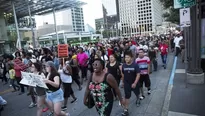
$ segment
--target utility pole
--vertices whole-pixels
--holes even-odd
[[[195,6],[194,6],[190,8],[191,14],[191,26],[189,30],[186,31],[190,31],[190,38],[188,38],[189,41],[187,45],[188,50],[187,52],[188,60],[187,77],[187,82],[191,84],[203,84],[204,82],[204,74],[202,69],[201,68],[201,34],[201,1],[199,0],[198,1]]]
[[[36,48],[36,43],[34,29],[34,25],[33,21],[30,7],[29,0],[27,0],[28,10],[30,23],[30,27],[32,32],[32,40],[34,48]]]

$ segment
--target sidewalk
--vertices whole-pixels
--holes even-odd
[[[172,67],[173,63],[173,54],[169,54],[171,55],[168,55],[168,63],[167,69],[163,69],[161,66],[161,59],[159,56],[159,62],[158,60],[159,66],[158,65],[159,70],[157,72],[153,72],[150,77],[151,79],[152,84],[151,86],[152,90],[152,94],[148,96],[146,93],[145,99],[141,101],[141,106],[139,107],[136,106],[135,102],[136,98],[132,92],[132,97],[130,101],[130,106],[129,108],[130,116],[160,116],[162,109],[165,97],[167,91],[167,87]],[[2,116],[36,116],[36,108],[29,109],[28,106],[30,104],[31,98],[25,94],[21,95],[18,95],[18,93],[4,92],[4,93],[0,95],[8,101],[8,105],[6,106],[4,111],[2,112]],[[73,87],[76,97],[77,95],[78,101],[73,104],[69,104],[71,100],[69,100],[68,105],[68,111],[71,115],[72,116],[96,116],[98,115],[95,108],[91,109],[87,109],[83,104],[84,89],[81,91],[79,91],[75,83]],[[120,108],[119,103],[118,101],[114,102],[114,103],[111,116],[121,116],[122,111],[123,111],[121,107]],[[0,94],[1,92],[2,91],[7,91],[9,89],[8,85],[3,86],[1,82],[0,83]],[[123,95],[124,94],[124,90],[121,90]],[[84,82],[84,88],[86,84]],[[44,116],[46,116],[46,113],[44,113]]]
[[[177,61],[176,69],[175,74],[174,80],[173,82],[173,86],[171,94],[171,98],[170,100],[168,116],[205,116],[205,109],[204,111],[205,105],[205,84],[201,85],[194,85],[186,84],[186,79],[185,64],[181,62],[180,56]]]

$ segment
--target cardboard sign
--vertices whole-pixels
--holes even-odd
[[[47,89],[48,89],[48,88],[44,82],[43,83],[43,79],[45,79],[45,76],[39,75],[33,73],[21,72],[22,76],[22,80],[19,82],[22,84],[34,87],[39,86],[37,87],[41,87]]]
[[[68,45],[66,44],[62,44],[58,45],[58,57],[68,57]]]
[[[14,65],[15,65],[21,69],[22,70],[24,70],[28,68],[22,61],[18,59],[14,59],[13,61]]]

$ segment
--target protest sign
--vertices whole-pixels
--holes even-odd
[[[41,75],[30,73],[25,72],[21,72],[22,76],[22,79],[20,83],[26,85],[34,87],[38,87],[36,86],[41,87],[47,89],[48,89],[48,88],[44,82],[43,83],[43,79],[46,78]]]
[[[66,44],[62,44],[58,45],[58,57],[68,57],[68,45]]]

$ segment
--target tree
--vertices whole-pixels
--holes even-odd
[[[101,32],[100,31],[96,31],[96,34],[101,34]]]
[[[169,10],[163,14],[163,17],[167,20],[165,21],[170,21],[170,22],[178,24],[179,22],[179,10],[178,9],[174,9],[173,5],[174,7],[174,0],[160,0],[160,1],[165,9]]]
[[[25,37],[24,36],[23,41],[30,41],[30,37]]]

